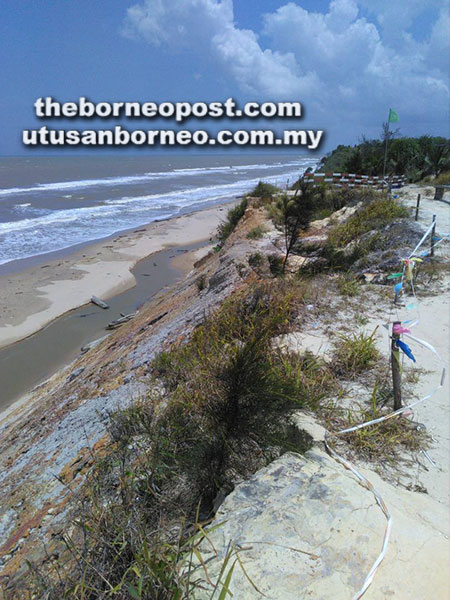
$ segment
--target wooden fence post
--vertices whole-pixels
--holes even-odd
[[[401,386],[400,352],[399,348],[396,344],[396,340],[398,340],[400,336],[394,332],[396,325],[401,325],[401,322],[393,322],[392,332],[391,353],[392,379],[393,383],[394,403],[394,410],[398,410],[402,407]]]
[[[418,221],[419,212],[419,208],[420,204],[421,194],[419,193],[417,197],[416,211],[415,214],[415,221]]]
[[[433,226],[431,232],[431,246],[430,255],[433,256],[434,256],[435,237],[436,223],[436,216],[434,213],[433,218]]]

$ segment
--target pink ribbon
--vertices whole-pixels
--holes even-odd
[[[411,333],[409,329],[408,328],[404,328],[401,324],[395,324],[393,327],[393,333],[396,335],[400,335],[404,333]]]

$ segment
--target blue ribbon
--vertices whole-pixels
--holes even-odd
[[[404,342],[398,339],[395,342],[398,347],[416,364],[416,360],[409,346]]]

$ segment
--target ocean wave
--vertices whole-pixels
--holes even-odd
[[[40,209],[37,215],[33,206],[23,206],[20,210],[22,218],[18,220],[0,223],[0,264],[14,260],[64,249],[80,243],[89,243],[121,231],[144,225],[158,219],[170,218],[183,213],[209,206],[240,196],[249,191],[260,181],[261,177],[257,176],[233,182],[196,187],[156,194],[150,194],[107,199],[100,204],[89,206],[68,208],[61,210]],[[272,183],[289,179],[294,180],[299,174],[298,164],[294,164],[281,174],[264,175],[263,180]],[[307,167],[309,161],[304,162],[302,169]]]
[[[211,167],[180,169],[175,169],[170,171],[154,172],[148,172],[142,175],[135,175],[70,181],[62,182],[44,183],[29,187],[17,187],[0,189],[0,196],[4,196],[17,194],[48,191],[49,192],[67,190],[85,189],[91,187],[126,185],[160,179],[164,179],[185,176],[193,176],[217,173],[228,171],[235,171],[265,169],[278,169],[284,167],[289,168],[295,166],[305,166],[315,159],[302,159],[297,161],[291,161],[286,163],[266,164],[267,163],[244,165],[238,165],[227,167]]]
[[[100,205],[59,210],[54,210],[34,218],[27,218],[15,221],[0,223],[0,235],[16,231],[33,230],[40,227],[46,227],[80,221],[80,226],[91,226],[94,219],[108,219],[112,217],[126,217],[128,211],[143,213],[168,207],[173,207],[174,211],[201,203],[212,202],[221,199],[227,199],[247,191],[256,185],[261,178],[251,178],[227,184],[219,184],[194,188],[188,188],[181,190],[159,194],[124,197],[117,199],[106,200]],[[279,174],[263,178],[270,183],[280,179]],[[296,175],[297,171],[282,175],[287,178]],[[49,230],[49,236],[54,234]]]

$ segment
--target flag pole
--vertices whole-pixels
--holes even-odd
[[[389,126],[390,110],[389,112],[387,124],[387,127],[385,143],[384,163],[383,170],[383,188],[384,186],[385,176],[386,172],[386,168],[387,156],[388,146],[389,134],[390,134],[389,130]]]

